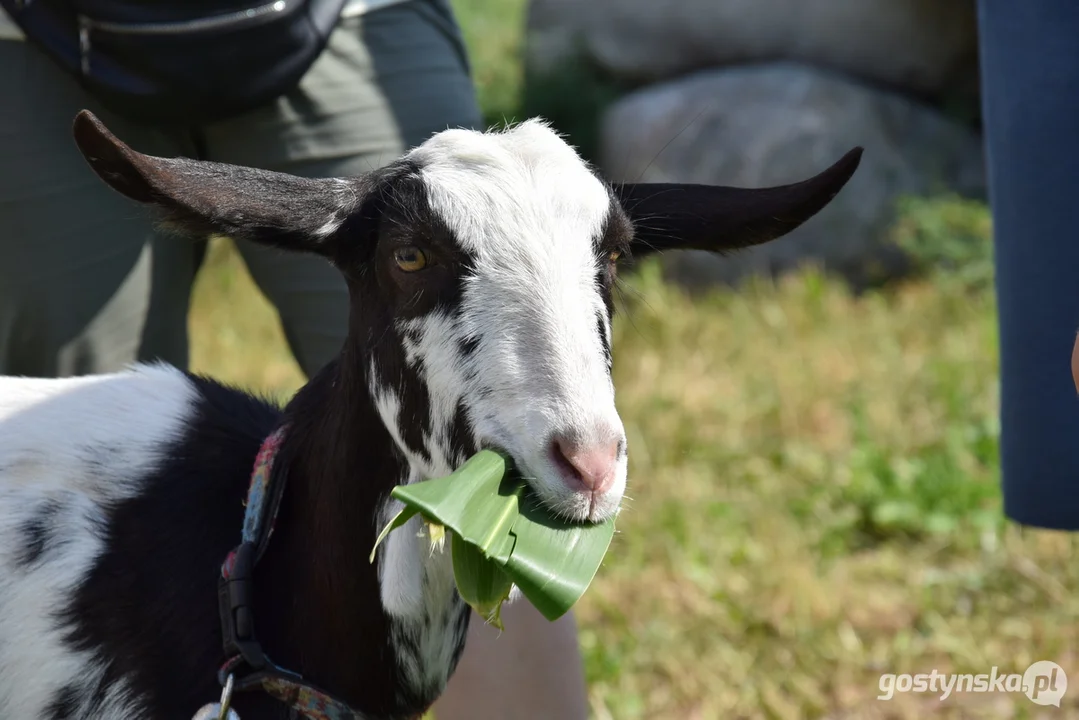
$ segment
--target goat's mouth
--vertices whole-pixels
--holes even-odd
[[[598,472],[578,458],[568,458],[552,444],[546,448],[546,452],[534,454],[512,452],[500,443],[482,443],[480,447],[498,452],[511,459],[517,472],[545,509],[557,518],[576,523],[597,523],[606,521],[618,512],[625,484],[625,454],[621,449],[611,467]]]

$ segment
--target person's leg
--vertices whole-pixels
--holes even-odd
[[[439,130],[454,126],[479,127],[482,122],[467,69],[463,46],[446,4],[411,2],[342,21],[326,52],[306,76],[300,88],[264,110],[205,129],[209,159],[256,166],[307,176],[349,175],[366,172],[391,161]],[[437,720],[525,718],[575,720],[588,717],[584,679],[573,616],[550,624],[524,599],[504,609],[505,633],[500,634],[474,615],[462,664],[434,709]],[[295,355],[308,375],[330,359],[343,344],[347,311],[346,291],[338,273],[321,260],[238,245],[258,285],[278,309]]]
[[[207,159],[269,169],[305,176],[346,176],[364,174],[391,161],[436,132],[452,126],[478,126],[480,119],[471,82],[464,66],[464,51],[452,22],[429,3],[413,1],[379,10],[361,16],[342,19],[326,50],[303,79],[299,87],[263,109],[205,128]],[[291,350],[308,377],[340,351],[346,329],[347,295],[341,276],[322,259],[282,253],[241,241],[237,245],[258,287],[277,308]]]
[[[1061,529],[1079,530],[1079,402],[1069,389],[1069,357],[1079,324],[1079,234],[1079,137],[1075,133],[1079,111],[1079,4],[1071,0],[1020,2],[1013,0],[979,0],[982,92],[989,184],[994,227],[1001,361],[1001,457],[1005,514],[1021,524]]]
[[[157,259],[150,244],[152,220],[145,211],[108,187],[91,170],[72,140],[72,122],[79,109],[88,108],[139,150],[172,155],[175,146],[165,135],[128,123],[105,111],[39,50],[22,40],[0,40],[0,137],[0,375],[65,376],[118,370],[138,358],[150,302],[152,269]]]
[[[195,277],[202,263],[208,244],[208,239],[180,236],[155,230],[150,240],[150,295],[137,358],[139,362],[164,361],[186,371],[190,361],[190,346],[188,316]],[[175,148],[163,156],[198,157],[187,136],[175,138]]]

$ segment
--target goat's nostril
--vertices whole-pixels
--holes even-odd
[[[579,490],[581,485],[586,490],[598,495],[606,491],[613,482],[618,459],[620,454],[620,443],[607,443],[595,445],[586,445],[559,438],[552,440],[551,453],[556,464],[561,468],[566,479],[573,489]]]

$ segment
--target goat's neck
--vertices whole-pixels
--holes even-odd
[[[357,707],[376,715],[391,715],[432,702],[458,658],[468,617],[455,597],[447,550],[443,556],[412,562],[419,539],[405,528],[387,539],[378,565],[368,560],[377,533],[384,521],[389,491],[411,473],[399,457],[370,397],[362,363],[348,357],[347,348],[340,362],[331,363],[298,393],[285,412],[290,429],[280,455],[289,463],[288,481],[275,533],[257,573],[259,627],[268,653],[275,662],[297,672]],[[441,626],[460,640],[411,636],[410,621],[429,623],[431,612],[445,618]],[[416,660],[399,660],[403,651],[420,655]],[[438,627],[423,627],[427,635],[438,636]],[[436,647],[417,649],[416,642],[440,644]],[[417,664],[430,666],[411,673],[406,669]],[[387,566],[380,581],[379,565]]]

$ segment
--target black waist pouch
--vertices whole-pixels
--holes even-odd
[[[30,41],[40,47],[113,112],[138,121],[155,124],[197,125],[235,116],[286,93],[296,85],[324,49],[346,0],[190,0],[166,3],[140,0],[0,0],[2,6]]]

